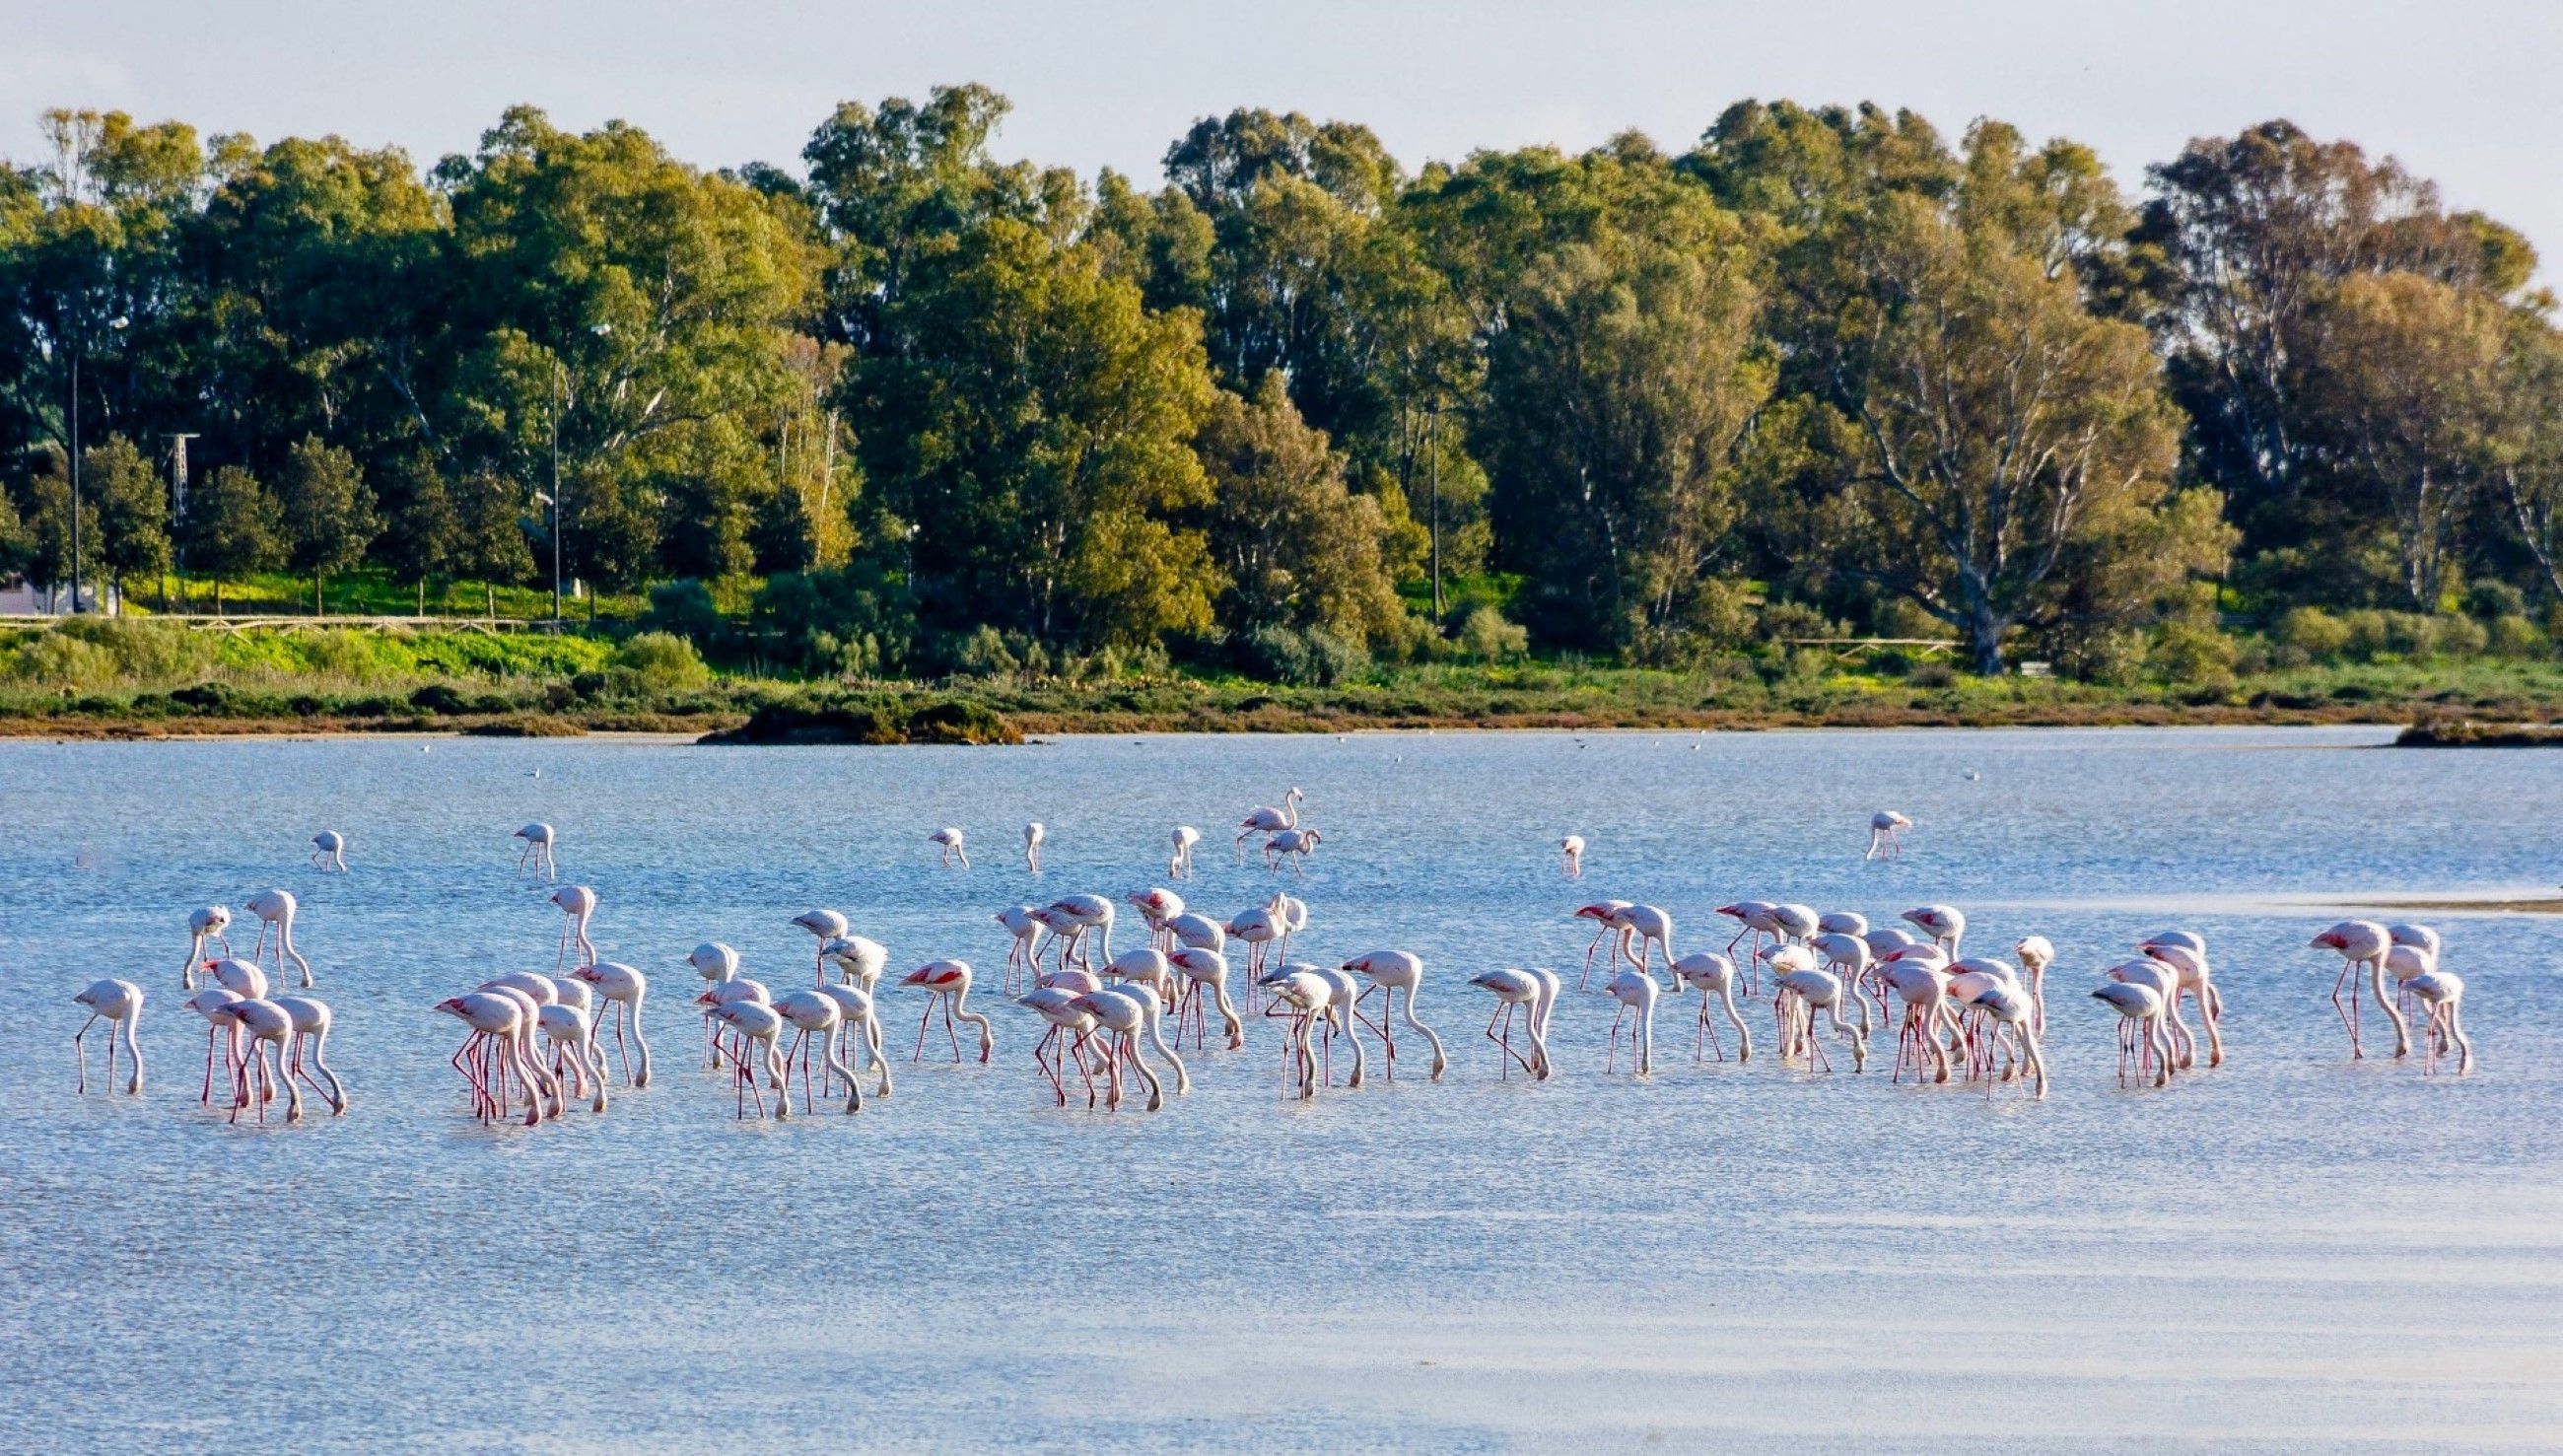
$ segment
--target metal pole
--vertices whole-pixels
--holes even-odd
[[[72,352],[70,406],[69,414],[73,592],[71,607],[74,614],[80,614],[83,585],[82,478],[79,407],[79,376],[81,357],[80,349],[76,345]]]
[[[562,592],[561,490],[558,473],[558,428],[561,392],[561,366],[556,358],[550,432],[550,494],[552,510],[552,539],[554,566],[552,589],[552,630],[557,635],[562,621]]]

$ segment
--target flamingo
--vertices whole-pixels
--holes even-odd
[[[1740,900],[1716,909],[1715,914],[1737,920],[1739,930],[1722,952],[1731,957],[1736,956],[1736,945],[1751,936],[1754,941],[1740,962],[1747,967],[1756,962],[1763,935],[1777,935],[1776,924],[1770,917],[1776,908],[1772,903],[1753,900]]]
[[[1621,1003],[1612,1027],[1609,1056],[1606,1060],[1606,1072],[1615,1068],[1620,1026],[1633,1009],[1638,1015],[1632,1032],[1637,1076],[1652,1074],[1652,1040],[1653,1020],[1660,992],[1658,984],[1651,976],[1634,969],[1619,971],[1607,981],[1603,990]]]
[[[231,1008],[247,997],[223,987],[207,987],[183,1004],[183,1008],[203,1016],[208,1024],[205,1080],[199,1104],[209,1105],[214,1063],[218,1043],[222,1051],[226,1082],[236,1081],[239,1067],[239,1021]]]
[[[126,1095],[138,1095],[142,1089],[143,1061],[137,1038],[138,1019],[143,1003],[143,991],[131,981],[107,977],[94,982],[72,998],[90,1012],[74,1038],[78,1065],[78,1093],[86,1095],[86,1066],[85,1035],[98,1019],[109,1020],[105,1080],[111,1091],[114,1082],[116,1042],[120,1035],[129,1054],[129,1080],[125,1088]]]
[[[821,948],[814,956],[816,975],[814,984],[826,981],[824,946],[828,940],[849,935],[851,925],[842,913],[829,909],[818,909],[805,912],[793,918],[791,924],[808,932]]]
[[[300,970],[300,987],[309,988],[313,983],[310,965],[292,942],[292,929],[297,907],[296,899],[289,891],[272,889],[251,896],[243,907],[261,921],[261,932],[251,958],[256,961],[264,952],[269,932],[275,932],[278,947],[277,974],[282,977],[286,959],[290,957]]]
[[[741,1038],[742,1054],[753,1048],[762,1048],[753,1066],[744,1054],[733,1058],[734,1118],[743,1119],[746,1102],[753,1096],[761,1120],[765,1115],[764,1101],[756,1082],[756,1068],[761,1065],[778,1093],[776,1121],[786,1121],[791,1115],[789,1088],[778,1044],[785,1020],[771,1005],[738,998],[710,1007],[708,1017],[725,1025]]]
[[[2165,1039],[2170,1047],[2174,1070],[2184,1070],[2194,1064],[2195,1038],[2179,1011],[2179,973],[2169,965],[2150,956],[2114,965],[2104,972],[2109,979],[2131,984],[2144,985],[2154,990],[2161,1000]]]
[[[949,868],[957,857],[962,870],[970,869],[965,847],[963,831],[956,827],[946,826],[930,834],[928,839],[939,847],[939,868]]]
[[[1183,945],[1167,955],[1169,963],[1185,981],[1182,999],[1176,1005],[1178,1040],[1187,1010],[1195,1024],[1197,1049],[1206,1041],[1206,1014],[1203,1004],[1206,989],[1219,1010],[1229,1051],[1243,1048],[1243,1023],[1230,997],[1227,986],[1229,967],[1222,952]]]
[[[1282,936],[1281,922],[1276,912],[1268,908],[1252,908],[1242,912],[1224,927],[1225,935],[1249,945],[1246,973],[1251,978],[1260,978],[1271,961],[1278,958],[1272,955],[1271,948]]]
[[[1700,1061],[1703,1047],[1714,1053],[1716,1060],[1724,1061],[1723,1049],[1717,1040],[1710,1013],[1712,997],[1720,1004],[1739,1041],[1738,1062],[1749,1061],[1752,1053],[1750,1033],[1734,1003],[1735,965],[1723,954],[1703,951],[1684,956],[1670,965],[1676,987],[1688,985],[1700,990],[1700,999],[1695,1029],[1694,1063]]]
[[[440,1001],[433,1010],[455,1016],[473,1030],[451,1062],[473,1088],[476,1117],[487,1124],[508,1115],[503,1068],[517,1063],[521,1048],[518,1038],[526,1016],[516,999],[497,993],[476,992]],[[538,1099],[529,1109],[524,1126],[533,1127],[541,1121]],[[531,1098],[533,1084],[520,1076]],[[486,1054],[476,1059],[476,1050]]]
[[[2028,989],[2032,1000],[2032,1030],[2042,1038],[2046,1032],[2047,1009],[2044,997],[2044,976],[2056,953],[2054,945],[2046,936],[2033,935],[2025,937],[2014,946],[2014,953],[2029,977]]]
[[[1809,949],[1822,960],[1823,967],[1840,975],[1852,991],[1851,1004],[1859,1010],[1864,1033],[1870,1028],[1869,1006],[1873,996],[1877,998],[1880,1014],[1884,1015],[1883,990],[1872,974],[1873,958],[1869,943],[1855,933],[1826,931],[1814,936],[1806,942]]]
[[[2176,975],[2169,1008],[2173,1022],[2188,1036],[2186,1025],[2180,1022],[2179,1001],[2185,993],[2197,1002],[2201,1021],[2210,1042],[2209,1067],[2220,1067],[2225,1057],[2221,1037],[2221,994],[2212,979],[2212,969],[2205,953],[2186,944],[2148,941],[2140,947],[2146,956],[2168,967]],[[2195,1037],[2183,1063],[2184,1068],[2195,1064]],[[2393,951],[2389,949],[2389,969],[2391,969]]]
[[[2334,949],[2343,957],[2343,968],[2332,992],[2332,1002],[2351,1038],[2353,1059],[2363,1058],[2359,1021],[2359,991],[2354,972],[2364,963],[2369,969],[2374,998],[2395,1028],[2397,1060],[2409,1055],[2408,1024],[2385,991],[2383,963],[2392,943],[2389,931],[2383,926],[2367,921],[2343,921],[2325,930],[2310,940],[2309,947]],[[2350,997],[2344,1006],[2341,993],[2345,985]]]
[[[1047,908],[1054,916],[1064,919],[1071,928],[1061,952],[1061,964],[1066,965],[1072,952],[1082,966],[1092,970],[1097,949],[1107,962],[1111,957],[1110,937],[1115,921],[1115,913],[1111,900],[1091,894],[1078,894],[1064,897]],[[1090,934],[1096,936],[1100,946],[1089,947],[1086,939]]]
[[[770,1004],[772,998],[767,988],[760,982],[744,976],[733,976],[727,979],[711,981],[693,1003],[715,1008],[735,1000],[759,1004]],[[726,1045],[720,1041],[720,1030],[729,1023],[711,1019],[706,1016],[706,1068],[717,1066],[725,1058],[736,1068],[745,1050],[744,1044]]]
[[[1276,1008],[1287,1008],[1289,1013],[1284,1055],[1294,1057],[1301,1101],[1314,1098],[1316,1083],[1316,1064],[1310,1038],[1317,1020],[1328,1017],[1335,994],[1334,983],[1311,966],[1293,966],[1271,972],[1259,982],[1274,994]]]
[[[1268,871],[1277,871],[1282,857],[1289,857],[1295,875],[1304,876],[1303,865],[1321,839],[1320,831],[1312,826],[1280,830],[1268,837],[1265,848]]]
[[[1170,837],[1173,852],[1169,862],[1169,874],[1171,878],[1190,879],[1194,874],[1193,854],[1201,836],[1198,830],[1188,825],[1178,825],[1172,831]]]
[[[1011,994],[1019,972],[1029,974],[1039,966],[1036,950],[1045,929],[1032,906],[1016,906],[997,912],[993,918],[1009,932],[1010,938],[1004,965],[1005,974],[1004,989]]]
[[[1140,915],[1149,932],[1150,943],[1161,949],[1172,949],[1172,936],[1166,926],[1170,919],[1185,912],[1185,901],[1173,891],[1159,887],[1133,893],[1126,900]]]
[[[575,1078],[575,1089],[578,1094],[591,1097],[591,1112],[603,1114],[609,1105],[604,1066],[594,1042],[593,1022],[586,1010],[574,1005],[557,1003],[538,1006],[536,1016],[536,1031],[550,1046],[556,1059],[565,1059]]]
[[[628,1083],[636,1089],[648,1087],[650,1079],[650,1050],[642,1031],[641,1015],[647,992],[647,978],[636,968],[616,962],[597,962],[572,970],[571,975],[595,988],[597,994],[614,1007],[614,1027],[619,1057]],[[624,1037],[628,1021],[632,1042],[638,1046],[638,1072]]]
[[[1385,1078],[1393,1082],[1396,1049],[1389,1021],[1400,1008],[1398,993],[1404,991],[1403,1016],[1405,1023],[1426,1038],[1432,1050],[1430,1080],[1439,1081],[1449,1065],[1444,1046],[1437,1033],[1417,1017],[1413,1003],[1422,983],[1424,970],[1422,958],[1404,950],[1379,950],[1342,962],[1341,970],[1366,976],[1383,995],[1382,1015],[1376,1023],[1367,1023],[1384,1044]],[[1358,1000],[1367,996],[1367,988],[1346,1008],[1358,1018]]]
[[[2026,1077],[2034,1080],[2034,1099],[2043,1101],[2047,1094],[2047,1075],[2037,1028],[2037,1004],[2029,993],[2016,985],[1995,988],[1978,998],[1976,1005],[1996,1023],[1991,1047],[1999,1051],[2007,1035],[2018,1043]],[[1987,1089],[1989,1097],[1998,1079],[1987,1077]]]
[[[1866,936],[1871,928],[1865,916],[1852,912],[1830,912],[1819,916],[1817,929],[1820,934]]]
[[[773,1009],[794,1032],[793,1042],[781,1057],[785,1075],[782,1098],[790,1100],[790,1073],[797,1060],[801,1075],[804,1112],[816,1113],[809,1068],[814,1048],[828,1073],[830,1088],[840,1075],[848,1084],[849,1096],[844,1111],[851,1116],[862,1109],[862,1094],[854,1068],[839,1055],[837,1041],[845,1013],[840,1001],[816,989],[794,991],[773,1001]]]
[[[555,1003],[575,1010],[588,1019],[588,1038],[583,1047],[588,1059],[602,1079],[607,1065],[599,1039],[602,1017],[594,987],[590,982],[580,979],[573,973],[550,977],[555,989]],[[552,1065],[556,1074],[560,1069],[560,1060],[556,1057]]]
[[[2458,1076],[2469,1075],[2473,1060],[2470,1043],[2462,1026],[2462,1003],[2464,986],[2464,977],[2454,972],[2433,969],[2416,976],[2406,983],[2428,1012],[2424,1028],[2425,1052],[2424,1073],[2432,1075],[2452,1044],[2459,1054]]]
[[[1582,861],[1586,848],[1586,841],[1581,835],[1567,834],[1559,842],[1563,863],[1564,878],[1577,879],[1582,878]]]
[[[902,984],[922,987],[930,993],[925,1012],[920,1018],[918,1042],[910,1061],[920,1060],[927,1021],[938,1004],[943,1007],[947,1034],[951,1037],[954,1063],[962,1060],[954,1021],[972,1023],[980,1033],[980,1063],[989,1062],[993,1051],[993,1028],[986,1015],[968,1010],[966,1004],[972,976],[971,967],[963,960],[947,958],[931,961],[904,976]]]
[[[1050,1028],[1035,1044],[1032,1052],[1044,1078],[1053,1084],[1056,1104],[1064,1107],[1067,1101],[1061,1065],[1073,1057],[1088,1092],[1088,1107],[1094,1102],[1091,1074],[1085,1051],[1096,1022],[1092,1015],[1075,1004],[1082,992],[1054,986],[1038,986],[1013,999],[1047,1022]],[[1056,1063],[1045,1052],[1066,1043],[1060,1061]]]
[[[231,1118],[234,1123],[241,1108],[250,1104],[254,1080],[257,1121],[263,1124],[265,1107],[274,1100],[277,1085],[282,1082],[288,1098],[287,1123],[297,1123],[303,1115],[297,1086],[285,1074],[285,1048],[294,1028],[290,1015],[270,999],[248,998],[235,1003],[230,1008],[239,1023],[244,1039],[244,1056],[235,1086],[235,1100]]]
[[[1966,917],[1954,907],[1942,905],[1927,905],[1904,912],[1899,918],[1917,927],[1935,943],[1940,945],[1952,956],[1956,956],[1966,926]]]
[[[884,1053],[882,1027],[875,1000],[868,986],[849,984],[824,984],[816,988],[817,993],[833,999],[840,1008],[842,1025],[851,1039],[858,1041],[866,1050],[871,1068],[877,1075],[876,1097],[887,1099],[892,1094],[892,1080],[890,1067]]]
[[[1104,1106],[1116,1110],[1120,1100],[1120,1066],[1125,1059],[1147,1087],[1146,1111],[1158,1112],[1163,1106],[1162,1083],[1139,1056],[1136,1039],[1147,1019],[1139,993],[1109,989],[1078,993],[1069,1004],[1093,1019],[1100,1031],[1109,1035],[1104,1052],[1108,1080]]]
[[[182,989],[194,990],[194,973],[209,940],[219,941],[226,956],[233,954],[226,933],[232,917],[228,908],[220,905],[211,905],[192,911],[189,916],[191,945],[187,960],[182,967]]]
[[[550,902],[560,909],[564,916],[556,956],[556,973],[563,968],[573,940],[581,954],[580,964],[593,963],[597,958],[596,950],[588,935],[588,928],[598,902],[597,894],[591,887],[575,885],[559,889],[550,898]]]
[[[1280,831],[1296,829],[1298,825],[1297,806],[1304,797],[1300,789],[1294,785],[1287,792],[1281,807],[1260,806],[1252,810],[1240,823],[1240,832],[1236,837],[1239,866],[1245,865],[1245,843],[1250,836],[1259,833],[1269,836]]]
[[[1657,907],[1641,904],[1631,906],[1621,914],[1621,921],[1636,941],[1636,952],[1632,962],[1639,973],[1651,975],[1652,953],[1650,946],[1661,947],[1670,967],[1676,957],[1673,946],[1674,923],[1669,913]]]
[[[696,945],[684,959],[704,981],[716,984],[738,978],[740,959],[738,952],[724,942],[706,941]],[[704,1067],[715,1067],[718,1057],[718,1025],[706,1017],[704,1024]]]
[[[1275,954],[1286,957],[1291,936],[1305,929],[1308,923],[1308,908],[1305,902],[1286,893],[1278,891],[1266,907],[1274,916],[1281,935],[1275,945]]]
[[[1900,831],[1913,827],[1913,821],[1901,813],[1893,810],[1879,810],[1873,814],[1871,822],[1871,838],[1863,861],[1890,858],[1901,859]]]
[[[836,961],[846,984],[859,986],[868,994],[874,989],[887,964],[887,950],[884,944],[863,936],[843,935],[829,937],[818,947],[822,963],[821,984],[825,984],[824,966],[827,961]]]
[[[556,879],[555,832],[549,823],[531,822],[516,830],[511,837],[525,841],[519,857],[518,871],[521,876],[529,869],[539,871],[548,879]]]
[[[1046,838],[1046,828],[1040,821],[1028,822],[1024,829],[1024,851],[1029,871],[1034,874],[1041,873],[1040,850]]]
[[[345,843],[344,837],[335,831],[323,830],[314,835],[311,842],[314,847],[308,860],[315,870],[345,873],[348,868],[344,855]]]
[[[1471,977],[1470,983],[1491,992],[1498,1005],[1483,1034],[1500,1047],[1499,1080],[1507,1077],[1511,1066],[1518,1065],[1536,1080],[1546,1081],[1553,1075],[1545,1039],[1545,1020],[1559,990],[1559,981],[1551,971],[1501,967]],[[1512,1049],[1509,1038],[1515,1015],[1527,1009],[1525,1020],[1531,1051],[1527,1058]],[[1503,1026],[1499,1037],[1497,1030],[1498,1018]]]
[[[1841,1007],[1848,993],[1844,981],[1829,971],[1812,967],[1779,971],[1775,959],[1775,1006],[1784,990],[1792,997],[1793,1014],[1801,1018],[1794,1030],[1796,1040],[1808,1058],[1810,1069],[1832,1070],[1815,1033],[1815,1015],[1820,1010],[1828,1015],[1831,1029],[1845,1037],[1852,1049],[1856,1073],[1864,1071],[1867,1053],[1867,1030],[1844,1020]],[[1788,1033],[1783,1036],[1783,1061],[1787,1060]]]
[[[286,1012],[293,1032],[286,1056],[286,1075],[289,1081],[297,1078],[309,1085],[327,1101],[333,1116],[344,1116],[348,1104],[341,1081],[325,1062],[325,1045],[333,1020],[330,1008],[315,998],[300,996],[277,996],[272,1002]],[[325,1086],[313,1077],[313,1071],[327,1082]],[[303,1066],[307,1054],[310,1070]]]
[[[1605,962],[1606,971],[1618,963],[1630,935],[1624,914],[1633,908],[1633,903],[1622,900],[1606,900],[1585,905],[1574,912],[1574,918],[1594,920],[1597,924],[1597,930],[1585,952],[1584,972],[1579,979],[1579,991],[1588,989],[1594,953],[1603,946],[1606,937],[1612,938]]]
[[[1919,958],[1890,957],[1881,963],[1880,974],[1905,1009],[1898,1036],[1898,1056],[1890,1081],[1897,1081],[1909,1059],[1919,1081],[1927,1058],[1935,1084],[1948,1081],[1949,1059],[1940,1034],[1947,1015],[1948,972]]]
[[[2172,1057],[2169,1037],[2163,1026],[2163,997],[2154,986],[2132,982],[2112,981],[2089,993],[2118,1012],[2121,1018],[2117,1075],[2120,1086],[2125,1086],[2131,1059],[2140,1082],[2150,1067],[2156,1088],[2168,1085]]]

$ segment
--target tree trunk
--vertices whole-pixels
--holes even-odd
[[[490,621],[493,624],[495,619],[494,598],[494,584],[485,580],[485,588],[487,612]]]
[[[314,580],[314,613],[315,617],[325,616],[325,607],[322,589],[322,578],[319,573],[315,573]]]

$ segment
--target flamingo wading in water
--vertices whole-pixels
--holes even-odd
[[[250,896],[244,907],[261,921],[263,927],[251,959],[256,960],[263,953],[269,932],[274,932],[278,945],[277,974],[282,979],[286,959],[291,958],[300,972],[300,987],[309,988],[314,982],[308,962],[294,945],[292,936],[293,925],[298,907],[296,899],[289,891],[273,889]]]
[[[519,858],[518,871],[521,875],[531,870],[541,872],[546,879],[556,879],[555,832],[549,823],[533,822],[523,826],[511,835],[525,842]]]
[[[345,838],[335,831],[323,830],[313,836],[310,863],[315,870],[344,873],[348,868],[345,858]]]
[[[228,908],[220,905],[211,905],[192,911],[189,916],[191,945],[187,960],[182,968],[182,989],[194,989],[194,973],[203,955],[208,940],[220,941],[225,957],[233,954],[226,933],[232,918]]]
[[[1240,823],[1240,831],[1236,838],[1239,866],[1245,865],[1246,843],[1251,836],[1261,833],[1268,837],[1280,831],[1298,828],[1297,806],[1305,795],[1294,785],[1285,794],[1280,807],[1260,806],[1252,810]]]
[[[939,868],[950,868],[956,858],[964,871],[970,868],[965,846],[963,831],[957,827],[946,826],[930,834],[928,839],[939,847]]]
[[[116,1043],[120,1035],[129,1054],[129,1080],[124,1090],[129,1095],[138,1095],[142,1089],[143,1063],[136,1032],[144,995],[140,988],[128,980],[109,978],[98,980],[72,998],[90,1013],[74,1038],[79,1070],[79,1093],[86,1095],[86,1065],[85,1036],[94,1024],[101,1018],[109,1022],[105,1077],[111,1091],[114,1080]]]
[[[922,987],[930,993],[926,1008],[920,1018],[918,1040],[910,1061],[920,1060],[927,1024],[939,1005],[943,1010],[946,1029],[952,1045],[952,1060],[957,1063],[963,1058],[954,1025],[955,1020],[975,1025],[980,1037],[979,1061],[986,1064],[991,1058],[994,1042],[992,1025],[984,1014],[968,1010],[966,1003],[972,976],[971,967],[963,960],[947,958],[934,960],[907,974],[901,984]]]

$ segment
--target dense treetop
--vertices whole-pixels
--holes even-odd
[[[524,106],[433,166],[329,137],[267,143],[96,111],[49,114],[50,156],[0,168],[0,572],[57,582],[72,568],[71,439],[82,441],[82,564],[117,579],[295,570],[312,585],[371,563],[404,582],[522,581],[564,567],[606,587],[763,579],[750,618],[760,653],[811,672],[921,671],[1110,649],[1290,676],[1517,641],[1671,665],[1764,638],[1955,636],[1983,672],[2032,656],[2082,672],[2308,607],[2511,615],[2563,595],[2563,355],[2527,241],[2383,158],[2277,121],[2195,142],[2127,188],[2084,146],[1981,118],[1952,136],[1909,111],[1739,102],[1678,152],[1633,131],[1580,155],[1537,146],[1409,168],[1361,124],[1250,109],[1202,119],[1168,145],[1161,184],[995,159],[1005,98],[960,85],[827,115],[795,163],[702,170],[621,121],[573,134]],[[169,436],[195,435],[183,514],[164,495]],[[703,593],[662,587],[672,620]]]

